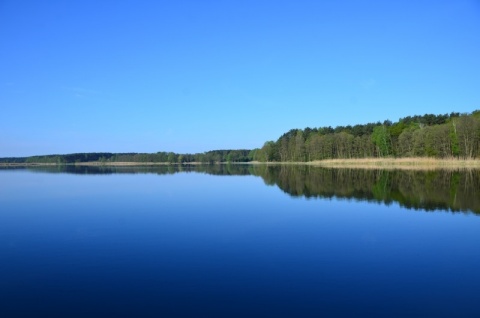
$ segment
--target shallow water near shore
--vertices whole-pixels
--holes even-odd
[[[44,167],[0,169],[0,316],[5,317],[288,317],[348,317],[357,316],[380,317],[479,317],[480,313],[476,295],[480,281],[480,175],[478,170],[438,171],[398,171],[335,169],[301,166],[238,166],[217,165],[188,167]]]

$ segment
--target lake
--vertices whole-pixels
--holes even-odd
[[[308,166],[214,165],[210,166],[112,167],[45,167],[0,169],[0,317],[391,317],[480,317],[480,307],[477,293],[480,287],[480,170],[423,171],[327,169]]]

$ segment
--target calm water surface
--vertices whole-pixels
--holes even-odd
[[[320,169],[311,167],[235,166],[207,167],[111,168],[70,168],[0,169],[0,317],[363,317],[480,317],[478,294],[480,286],[480,177],[479,171],[441,171],[419,172]]]

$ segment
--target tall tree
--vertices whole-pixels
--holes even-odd
[[[372,135],[372,140],[375,144],[377,148],[377,150],[378,156],[383,157],[389,156],[391,153],[391,144],[390,135],[386,126],[385,125],[381,125],[374,128]]]

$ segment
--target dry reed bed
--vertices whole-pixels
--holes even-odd
[[[306,163],[310,165],[335,168],[351,168],[374,169],[405,169],[409,170],[416,169],[420,170],[441,169],[480,168],[480,160],[476,159],[456,159],[416,158],[367,158],[363,159],[337,159],[314,161]]]

